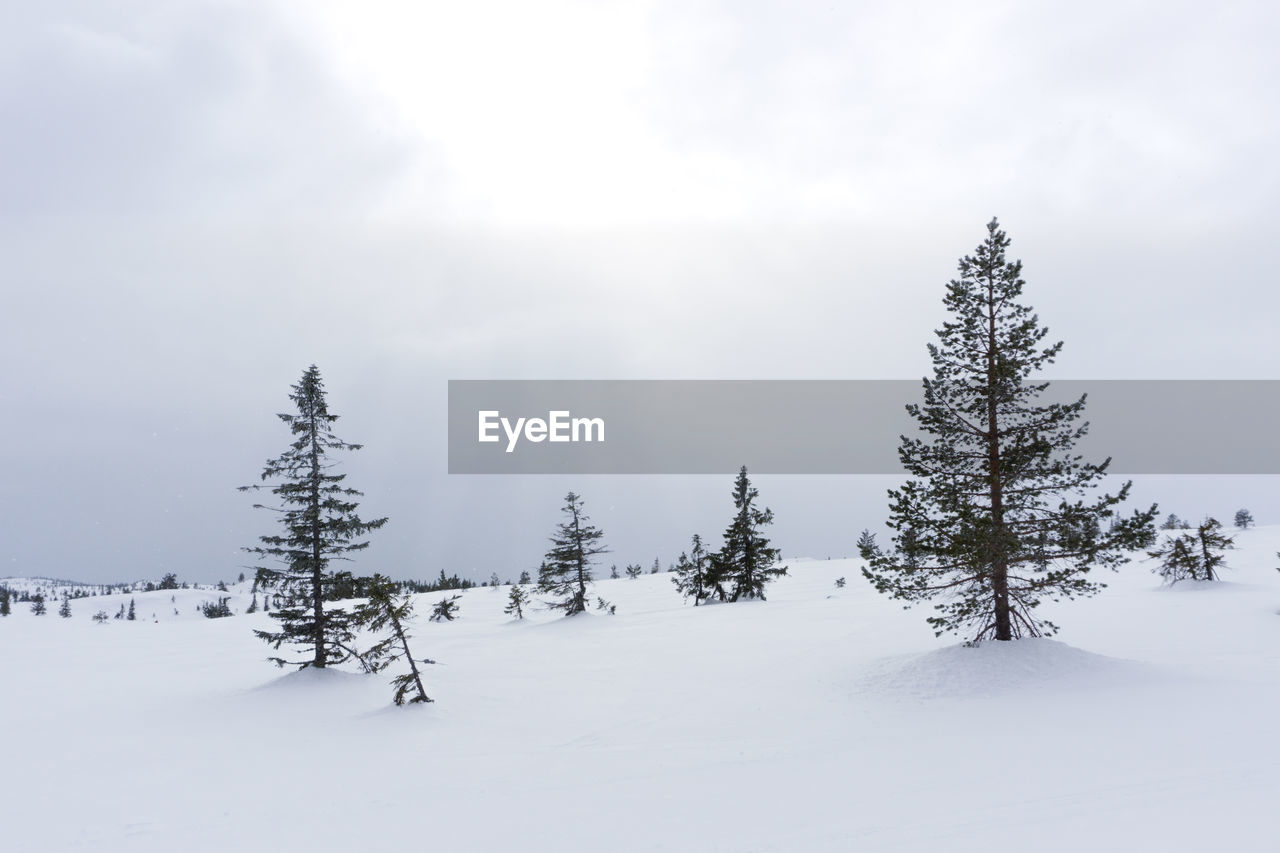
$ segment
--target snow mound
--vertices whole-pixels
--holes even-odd
[[[918,655],[900,656],[884,660],[863,678],[859,686],[861,691],[911,698],[975,695],[1038,687],[1075,687],[1125,683],[1147,674],[1148,668],[1135,662],[1100,655],[1045,638],[1028,638],[1007,642],[989,641],[976,646],[957,645]]]
[[[364,678],[361,674],[341,670],[331,667],[320,668],[306,667],[289,672],[263,684],[255,689],[260,690],[290,689],[294,690],[311,689],[324,689],[350,687],[363,683]]]

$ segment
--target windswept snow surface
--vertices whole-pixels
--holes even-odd
[[[1125,566],[1099,598],[1045,607],[1064,630],[1054,639],[968,647],[933,637],[924,616],[876,594],[859,575],[860,560],[795,561],[790,576],[770,587],[768,601],[693,608],[681,603],[666,573],[597,583],[597,592],[618,605],[615,617],[595,613],[566,620],[538,610],[518,624],[502,614],[508,588],[468,590],[456,623],[430,623],[425,617],[440,594],[417,595],[416,654],[440,661],[424,670],[433,705],[393,708],[387,674],[277,670],[249,629],[270,624],[262,613],[207,620],[194,609],[214,591],[183,590],[75,600],[72,619],[32,615],[21,602],[0,625],[0,821],[3,850],[188,851],[327,850],[562,851],[1275,850],[1280,843],[1280,574],[1280,527],[1241,533],[1223,583],[1161,587],[1144,562]],[[99,608],[113,614],[133,596],[140,620],[91,622]],[[230,605],[242,612],[250,598],[237,584]]]

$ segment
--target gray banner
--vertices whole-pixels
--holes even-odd
[[[900,435],[916,433],[916,426],[903,407],[922,398],[919,380],[451,380],[448,384],[448,461],[450,474],[726,474],[746,465],[754,474],[904,474],[897,455]],[[1275,433],[1280,420],[1280,380],[1072,380],[1053,382],[1043,399],[1062,402],[1089,394],[1085,415],[1091,430],[1075,449],[1091,462],[1111,456],[1113,474],[1280,474],[1280,446]]]

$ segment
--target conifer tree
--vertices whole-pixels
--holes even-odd
[[[456,618],[459,607],[457,603],[461,596],[455,595],[443,599],[435,604],[429,618],[432,621],[452,621]]]
[[[1175,514],[1171,513],[1160,526],[1162,530],[1186,529],[1187,524]]]
[[[710,593],[707,586],[707,576],[709,557],[703,545],[700,535],[696,534],[692,537],[690,551],[681,553],[675,567],[673,583],[683,598],[692,598],[694,606],[698,606]]]
[[[394,704],[401,706],[407,701],[411,704],[432,702],[425,691],[417,663],[435,663],[426,659],[417,662],[412,656],[406,624],[412,616],[413,608],[410,596],[397,597],[395,586],[386,576],[375,574],[367,583],[367,601],[357,606],[355,612],[355,623],[374,633],[390,628],[388,635],[376,643],[364,653],[362,661],[367,671],[376,673],[403,657],[409,667],[409,672],[400,674],[391,680],[395,690],[393,697]]]
[[[611,565],[610,575],[610,579],[619,579],[619,575],[618,570],[616,563]]]
[[[1181,580],[1197,578],[1199,571],[1199,561],[1194,548],[1194,538],[1187,536],[1172,536],[1159,548],[1148,552],[1150,557],[1160,560],[1155,569],[1165,583],[1172,586]]]
[[[857,542],[856,546],[860,554],[872,552],[876,550],[876,543],[875,534],[868,529],[864,528],[861,533]]]
[[[1161,560],[1155,570],[1170,585],[1185,579],[1214,581],[1219,579],[1220,570],[1225,567],[1224,551],[1233,547],[1233,539],[1221,534],[1221,525],[1216,519],[1208,518],[1196,528],[1196,532],[1169,537],[1162,547],[1149,552],[1150,557]]]
[[[135,601],[131,597],[128,607],[126,619],[128,621],[136,621]]]
[[[530,574],[527,570],[521,571],[521,573],[517,582],[518,585],[526,586],[530,584],[532,581]]]
[[[31,598],[31,612],[36,615],[45,615],[47,611],[44,594],[40,592],[36,592]]]
[[[650,574],[657,574],[661,572],[660,559],[656,557],[650,570]]]
[[[6,587],[0,586],[0,616],[8,616],[11,612],[10,590]]]
[[[59,616],[63,618],[70,618],[72,613],[69,594],[64,593],[61,605],[58,612]]]
[[[1209,516],[1196,529],[1196,544],[1199,552],[1201,577],[1205,580],[1212,581],[1219,580],[1219,570],[1225,567],[1225,556],[1223,552],[1234,547],[1234,539],[1221,533],[1222,525],[1215,519]]]
[[[520,620],[524,618],[523,613],[523,609],[527,604],[529,599],[521,584],[516,584],[511,587],[508,598],[508,602],[503,612]]]
[[[908,602],[935,601],[936,614],[928,619],[936,633],[968,631],[974,641],[1052,634],[1057,627],[1036,615],[1040,601],[1093,595],[1103,586],[1090,577],[1092,569],[1119,567],[1153,521],[1156,508],[1136,512],[1103,534],[1099,521],[1111,518],[1130,491],[1127,483],[1114,495],[1092,496],[1111,463],[1087,464],[1071,450],[1087,429],[1082,417],[1086,398],[1063,404],[1040,401],[1049,383],[1032,381],[1033,375],[1056,358],[1063,344],[1040,346],[1047,333],[1030,307],[1018,301],[1022,293],[1021,262],[1005,259],[1009,240],[994,218],[987,226],[987,239],[959,264],[959,277],[949,283],[944,303],[950,315],[929,347],[934,376],[923,381],[923,403],[907,407],[926,436],[902,438],[898,456],[913,478],[889,494],[894,545],[885,551],[875,545],[861,552],[870,565],[862,571],[879,591]]]
[[[780,556],[780,551],[772,546],[760,530],[774,520],[772,510],[757,507],[758,490],[751,486],[746,467],[742,466],[737,476],[732,494],[736,511],[733,519],[724,534],[721,550],[712,557],[706,581],[709,590],[713,590],[721,600],[736,601],[743,597],[765,599],[765,586],[777,578],[787,574],[787,567],[774,567]]]
[[[302,659],[269,658],[278,665],[321,668],[359,656],[353,648],[353,614],[342,607],[325,606],[345,580],[330,565],[368,547],[367,534],[384,526],[386,517],[364,521],[357,513],[360,492],[344,485],[345,474],[334,473],[334,452],[360,449],[360,445],[346,442],[333,435],[332,425],[339,417],[329,413],[324,387],[318,368],[311,364],[289,394],[297,413],[277,415],[295,438],[285,452],[265,464],[260,480],[277,482],[270,490],[279,506],[265,508],[276,510],[283,530],[280,534],[260,536],[261,545],[243,549],[249,553],[278,561],[283,568],[255,567],[260,579],[287,592],[287,603],[270,614],[280,623],[277,631],[254,630],[256,635],[277,650],[285,643],[299,648]],[[262,484],[242,487],[241,491],[263,489]]]
[[[1237,528],[1246,529],[1254,524],[1254,519],[1249,510],[1242,508],[1235,513],[1234,519],[1234,523]]]
[[[544,602],[549,609],[562,610],[567,617],[583,612],[587,609],[588,588],[592,582],[591,564],[595,556],[609,551],[600,544],[604,532],[589,523],[581,498],[571,491],[566,497],[563,512],[566,517],[551,538],[552,547],[547,553],[539,574],[538,592],[552,598]]]
[[[639,577],[644,572],[639,564],[628,564],[624,570],[627,577],[633,580]]]

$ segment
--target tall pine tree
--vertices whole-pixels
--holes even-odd
[[[591,524],[579,496],[571,492],[566,496],[563,511],[565,518],[551,538],[552,545],[539,571],[538,592],[552,598],[544,602],[549,609],[562,610],[567,617],[587,610],[588,587],[592,584],[591,564],[594,556],[609,552],[601,543],[603,531]]]
[[[758,490],[751,486],[746,466],[742,466],[736,479],[733,494],[735,515],[724,534],[722,548],[712,558],[707,580],[709,588],[722,600],[736,601],[743,597],[765,599],[765,588],[768,583],[788,573],[786,567],[774,567],[780,557],[780,551],[770,546],[769,541],[760,530],[774,520],[772,510],[759,508],[756,504]]]
[[[994,218],[987,226],[987,237],[974,254],[959,261],[959,277],[950,281],[944,303],[951,316],[929,346],[934,376],[923,381],[923,404],[907,407],[927,437],[902,439],[898,455],[913,479],[889,493],[894,546],[885,551],[874,545],[861,550],[869,564],[863,573],[879,591],[909,602],[935,601],[936,614],[928,619],[936,633],[968,631],[974,641],[1052,634],[1057,627],[1036,615],[1040,601],[1092,595],[1103,586],[1089,575],[1094,568],[1115,568],[1129,559],[1124,552],[1136,548],[1155,519],[1155,507],[1120,519],[1104,533],[1100,520],[1111,518],[1130,492],[1128,482],[1114,495],[1092,496],[1110,463],[1088,464],[1071,450],[1088,429],[1081,420],[1086,398],[1063,404],[1040,401],[1049,383],[1031,381],[1032,376],[1058,356],[1062,343],[1040,346],[1047,333],[1030,307],[1018,302],[1022,293],[1021,262],[1005,259],[1009,240]]]
[[[279,623],[279,631],[254,631],[275,650],[287,643],[301,649],[302,660],[271,657],[276,664],[321,668],[358,656],[352,647],[354,615],[340,607],[325,606],[340,579],[330,564],[369,546],[362,537],[386,524],[386,517],[365,521],[357,515],[359,491],[344,485],[345,475],[334,473],[333,452],[359,449],[360,445],[343,442],[332,433],[332,425],[339,417],[328,412],[325,391],[318,368],[311,364],[289,394],[298,412],[278,415],[295,438],[286,451],[266,463],[260,479],[278,481],[270,490],[279,506],[265,507],[277,512],[283,532],[260,537],[261,545],[243,549],[251,553],[278,561],[283,568],[255,567],[259,580],[287,591],[287,603],[270,613]],[[241,491],[263,489],[260,485],[241,487]]]

